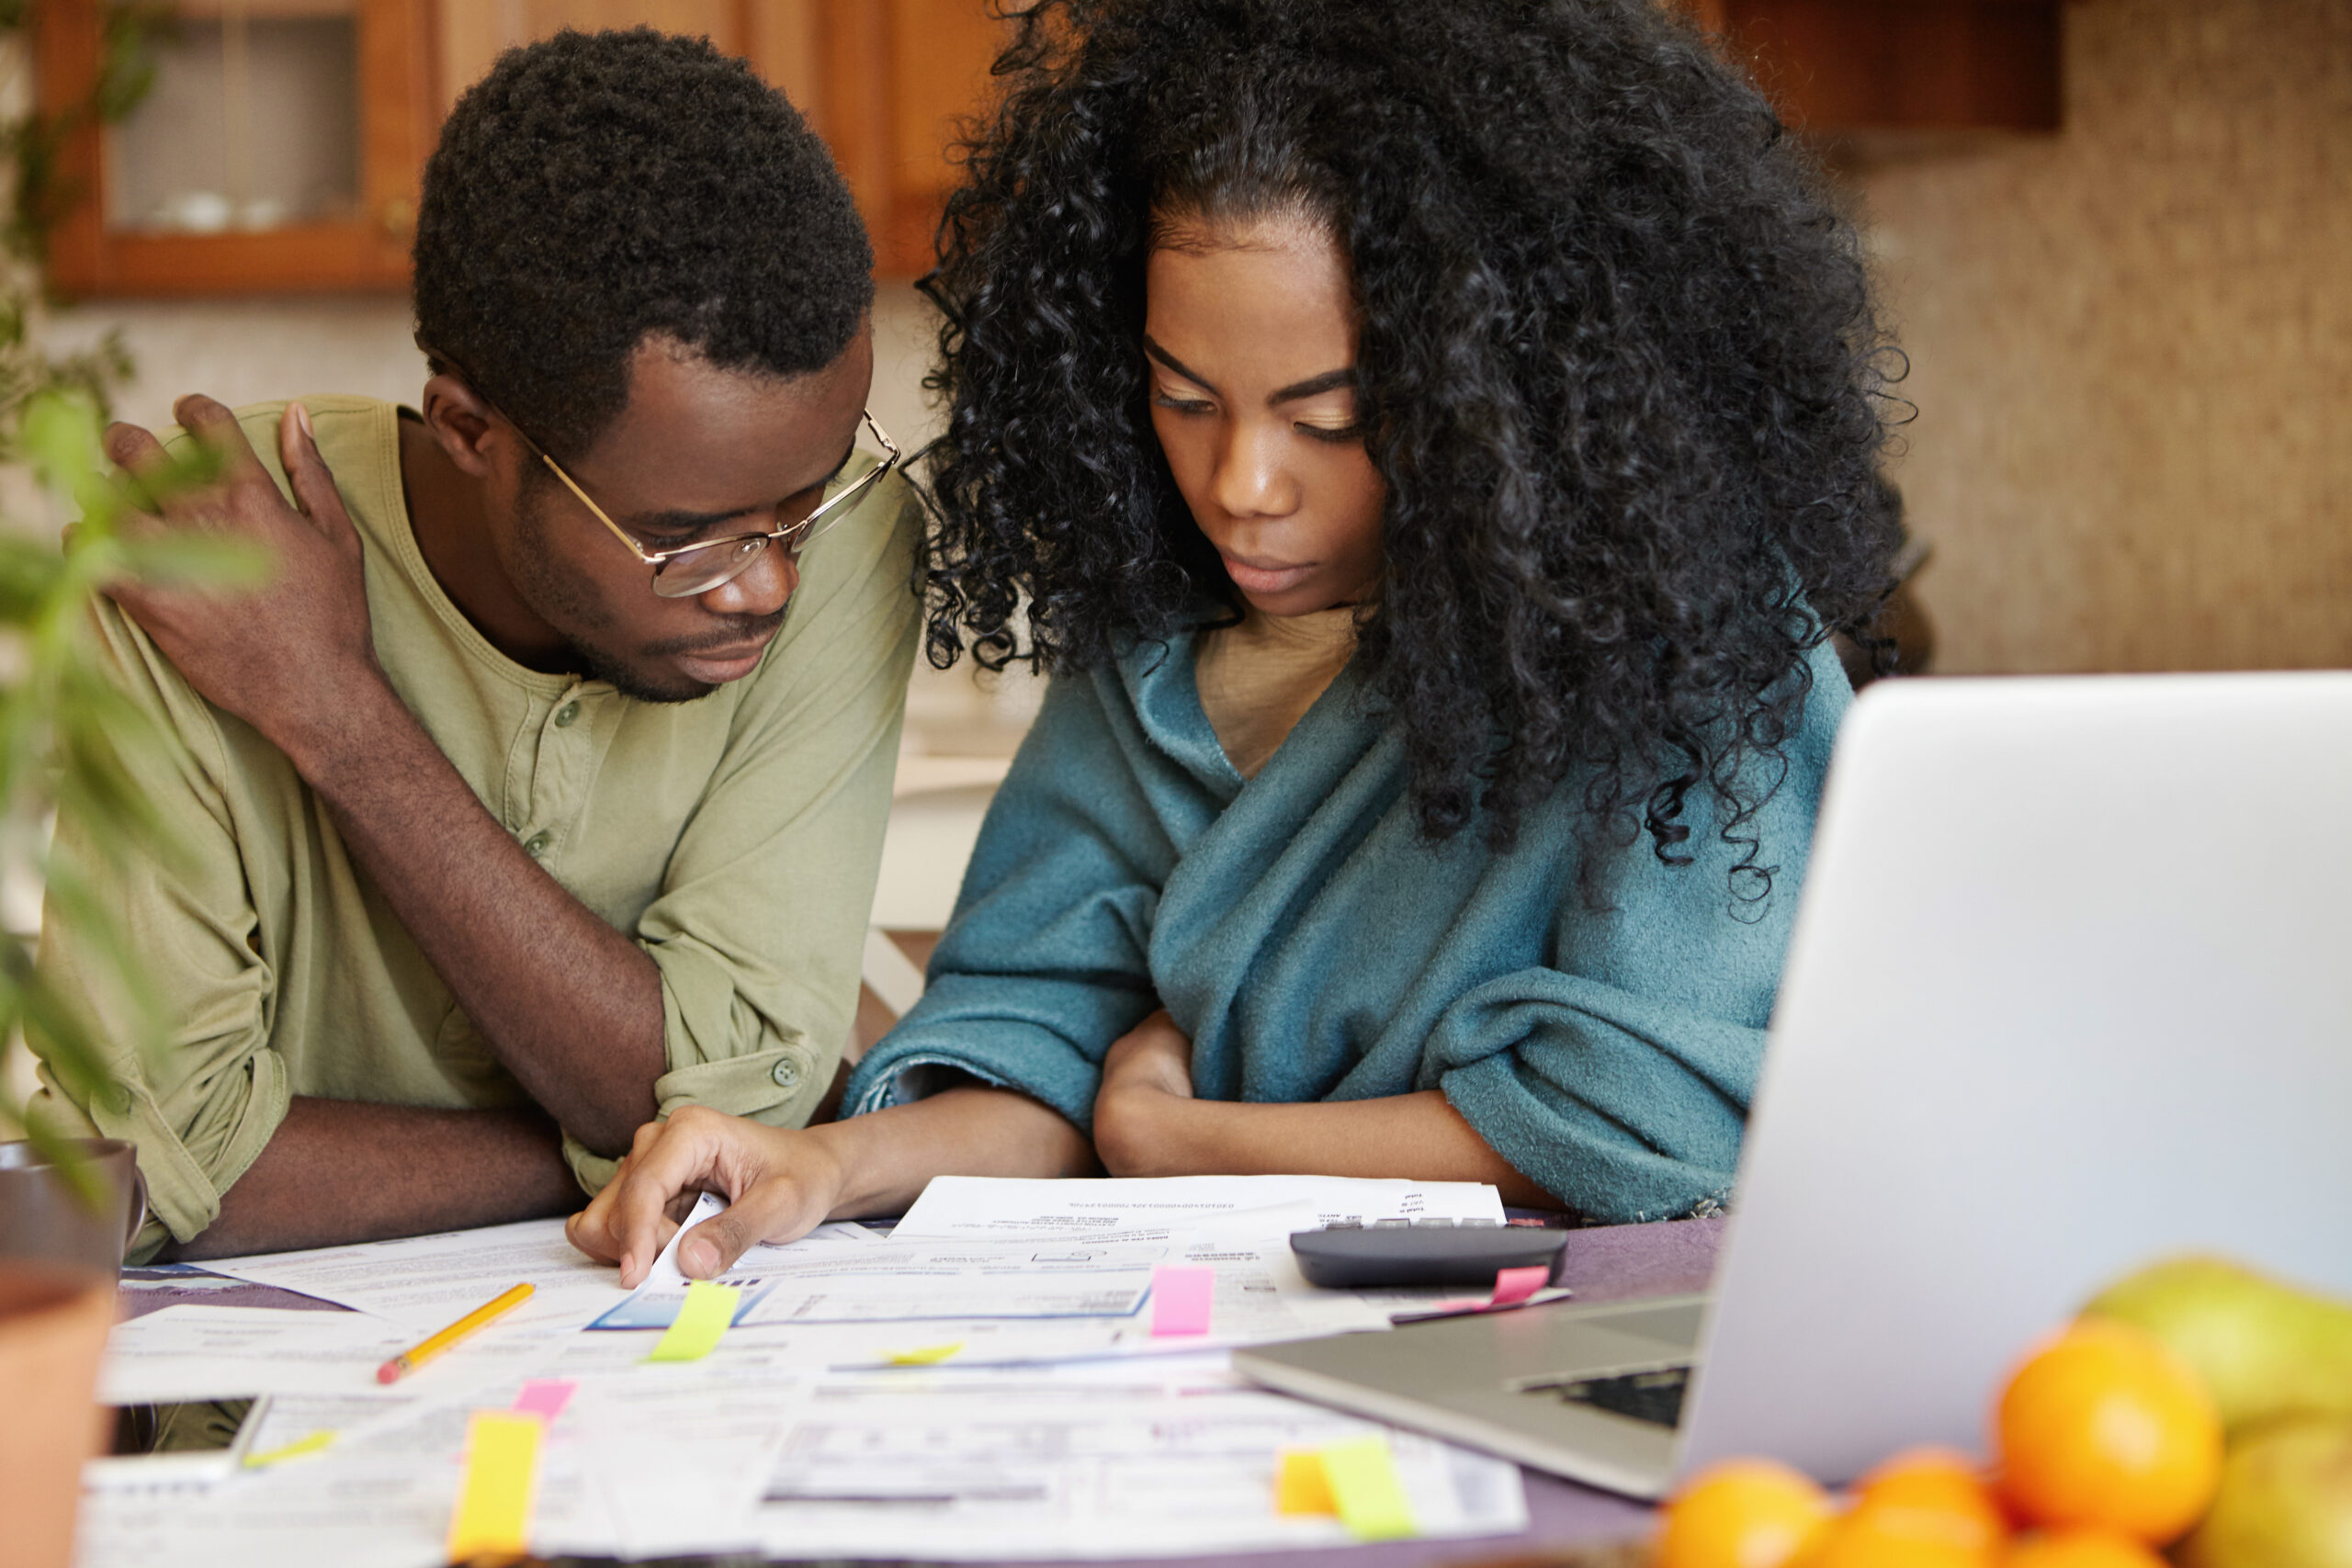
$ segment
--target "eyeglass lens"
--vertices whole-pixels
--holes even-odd
[[[777,539],[773,534],[742,537],[722,547],[693,550],[657,566],[651,585],[656,595],[666,598],[691,598],[725,584],[742,573]],[[827,498],[789,530],[794,552],[849,512],[874,485],[897,464],[898,451],[879,437],[889,455],[838,493]]]
[[[656,571],[651,583],[657,596],[671,598],[690,598],[722,585],[744,571],[769,547],[770,539],[763,535],[739,539],[726,547],[699,550],[663,563]]]

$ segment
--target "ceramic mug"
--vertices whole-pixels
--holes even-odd
[[[0,1143],[0,1259],[42,1262],[113,1276],[147,1218],[146,1189],[131,1145],[119,1139],[83,1139],[70,1145],[106,1196],[96,1212],[67,1175],[28,1142]]]

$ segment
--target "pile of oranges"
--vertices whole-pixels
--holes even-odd
[[[2120,1323],[2086,1318],[2029,1354],[2006,1384],[1994,1420],[1995,1464],[1988,1470],[1957,1451],[1920,1449],[1894,1456],[1859,1483],[1842,1506],[1806,1476],[1770,1461],[1732,1461],[1695,1476],[1667,1506],[1656,1546],[1654,1568],[2165,1568],[2158,1550],[2194,1526],[2215,1493],[2223,1456],[2222,1427],[2212,1401],[2192,1370],[2154,1336]]]

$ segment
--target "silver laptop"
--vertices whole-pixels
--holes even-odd
[[[1236,1367],[1266,1385],[1487,1449],[1540,1468],[1638,1496],[1659,1495],[1692,1469],[1734,1453],[1769,1453],[1839,1482],[1906,1443],[1940,1442],[1978,1450],[1997,1381],[2022,1348],[2116,1275],[2172,1251],[2215,1249],[2322,1290],[2352,1290],[2352,673],[2325,673],[1890,682],[1865,694],[1841,732],[1742,1163],[1736,1205],[1711,1296],[1609,1305],[1566,1304],[1237,1352]]]

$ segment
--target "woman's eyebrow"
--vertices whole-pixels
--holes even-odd
[[[1184,365],[1159,344],[1147,333],[1141,340],[1147,355],[1178,375],[1213,393],[1218,391],[1214,383]]]
[[[1355,368],[1349,367],[1328,371],[1276,390],[1266,400],[1270,407],[1305,399],[1346,387],[1352,388],[1357,380]]]

